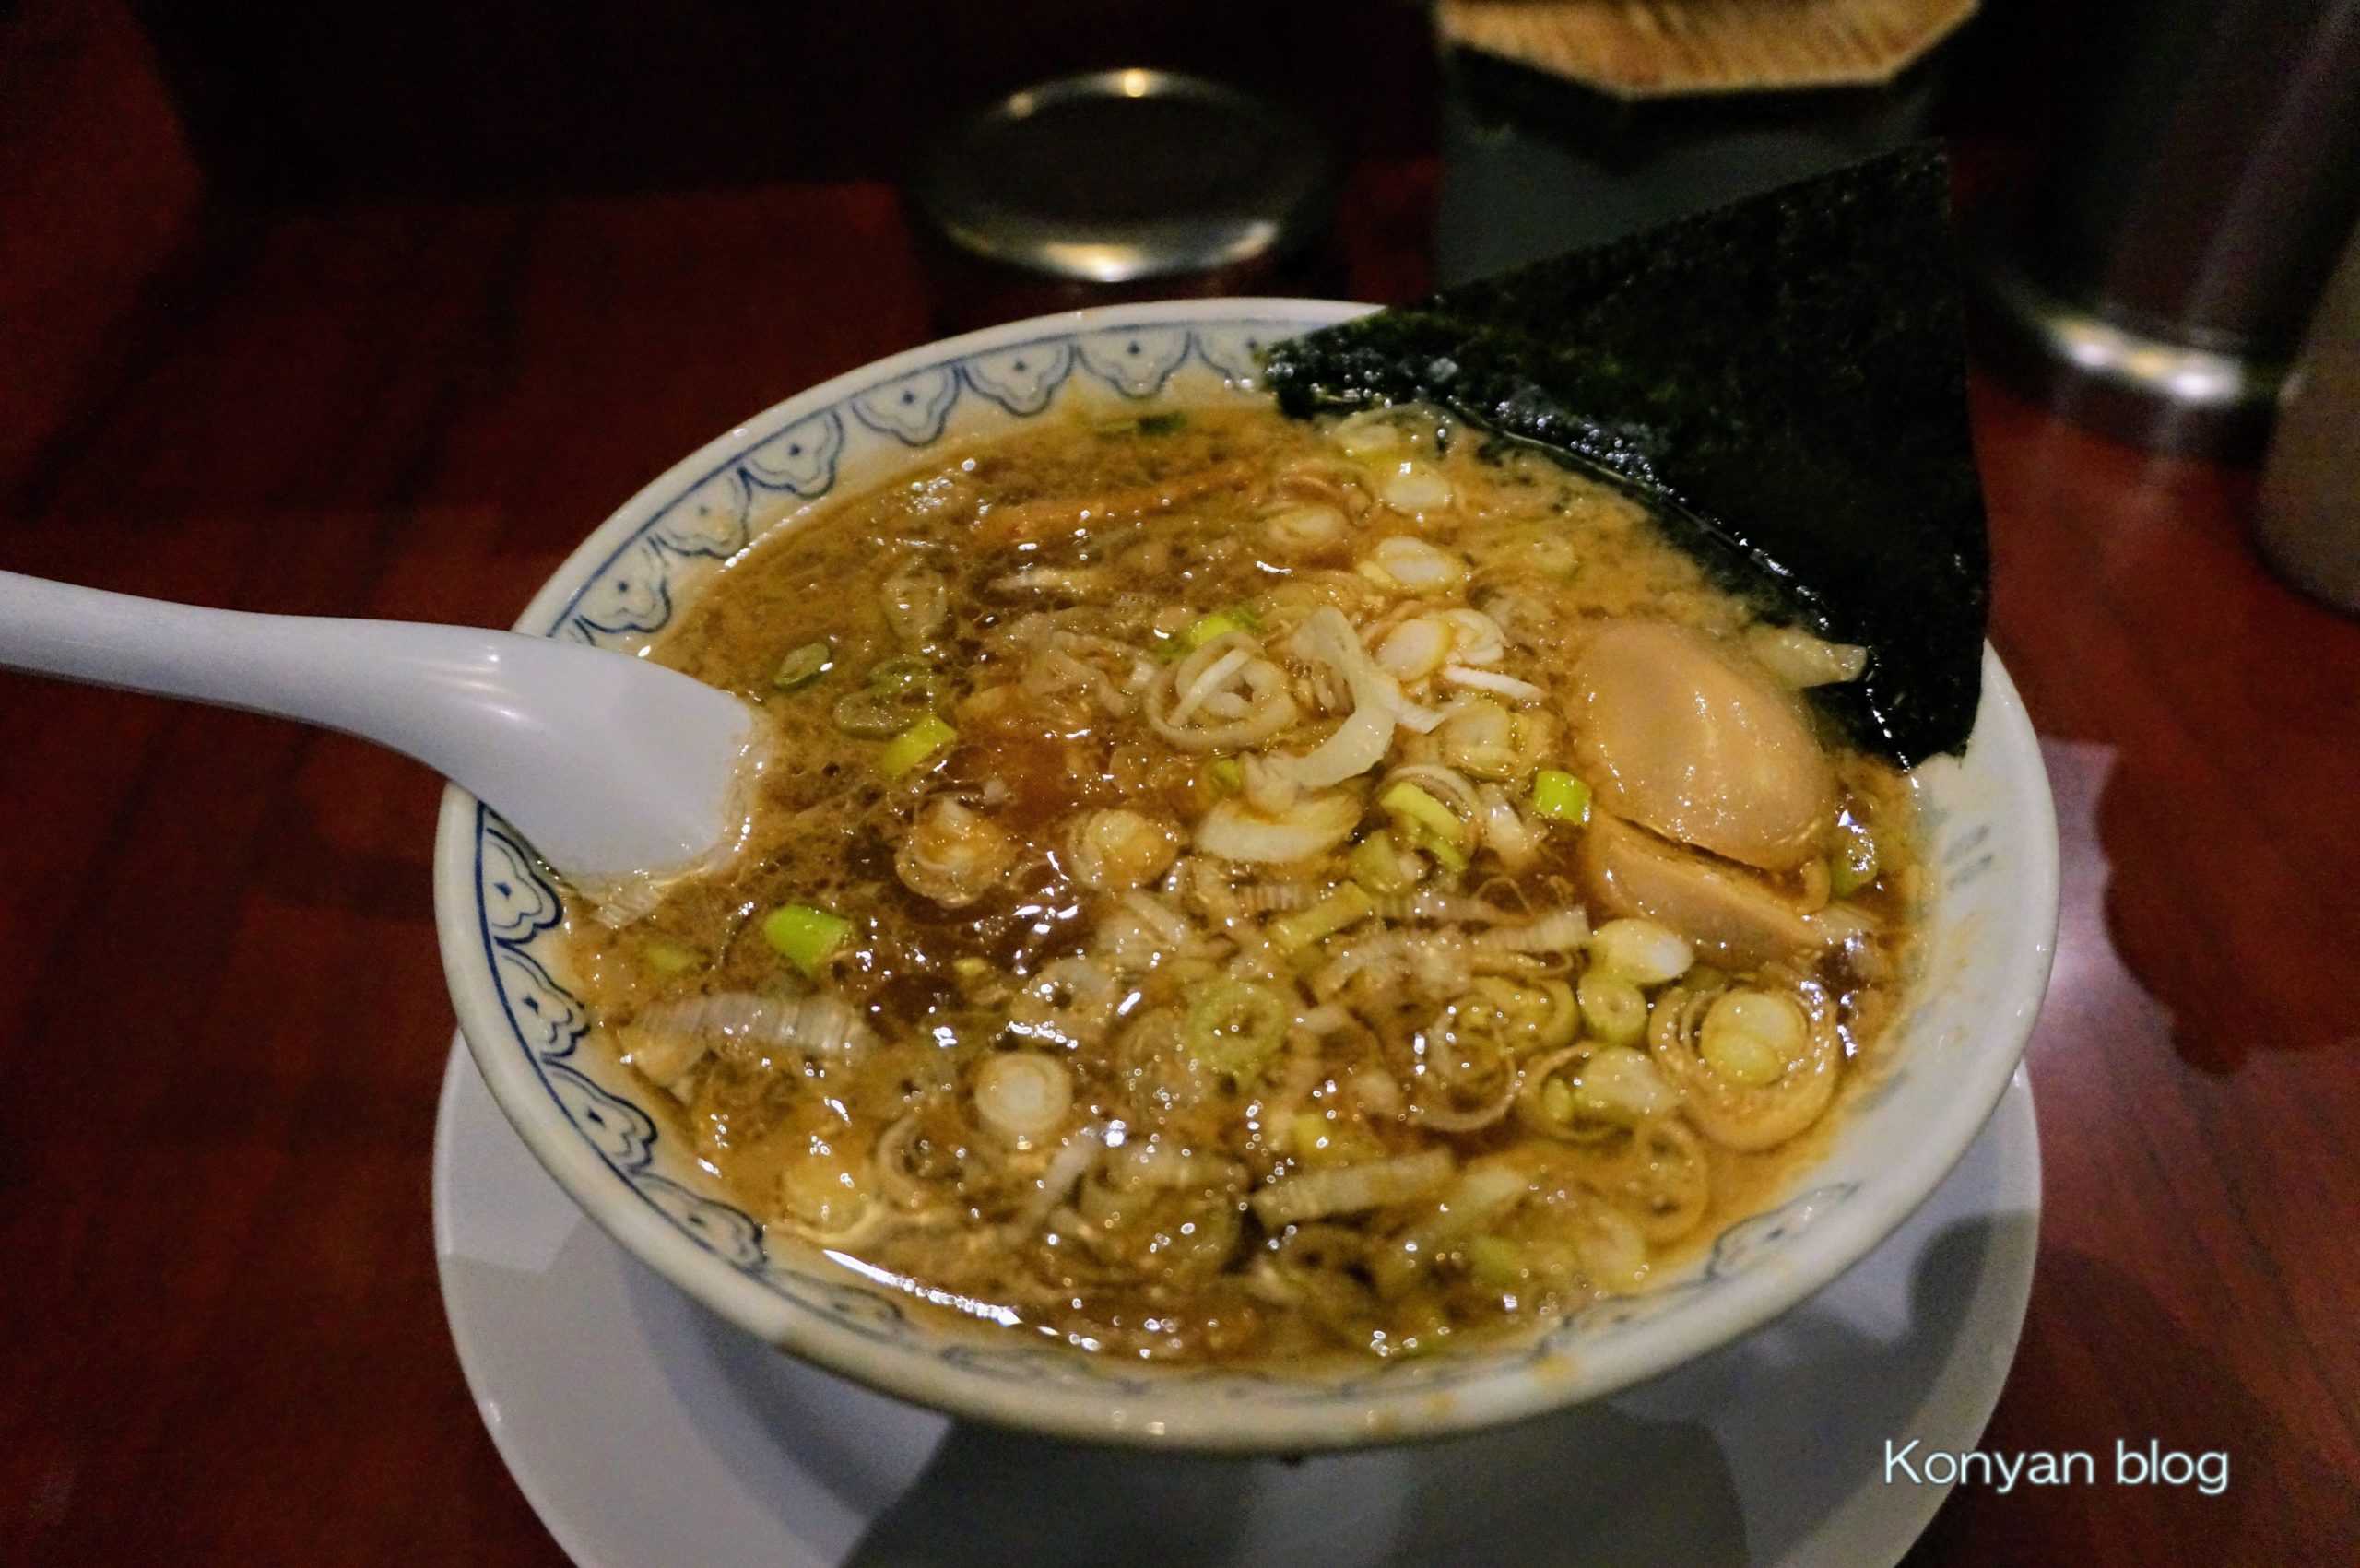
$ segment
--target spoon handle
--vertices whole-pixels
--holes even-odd
[[[728,788],[750,726],[741,702],[677,672],[619,654],[509,632],[455,626],[254,614],[163,603],[0,572],[0,666],[283,716],[357,735],[416,758],[500,810],[561,870],[602,877],[669,868],[698,858],[720,837]]]

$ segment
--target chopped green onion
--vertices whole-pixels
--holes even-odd
[[[1504,1293],[1516,1291],[1525,1282],[1524,1249],[1515,1241],[1504,1237],[1480,1235],[1469,1239],[1464,1248],[1471,1279],[1481,1288]]]
[[[850,936],[855,923],[848,919],[812,906],[787,904],[773,911],[762,920],[761,929],[767,942],[808,976],[816,978],[825,962]]]
[[[1237,760],[1223,758],[1212,761],[1208,770],[1209,776],[1217,790],[1224,794],[1234,794],[1243,790],[1245,782],[1242,765]]]
[[[1255,983],[1218,978],[1198,992],[1184,1024],[1183,1043],[1191,1055],[1212,1071],[1242,1080],[1252,1077],[1278,1050],[1293,1014],[1288,1003],[1276,990]]]
[[[650,940],[645,947],[644,955],[649,966],[662,975],[675,977],[702,967],[705,961],[703,954],[694,948],[670,938],[658,937]]]
[[[770,683],[773,689],[785,691],[796,690],[811,684],[831,669],[833,664],[832,644],[825,639],[796,647],[785,657]]]
[[[1379,798],[1379,806],[1390,814],[1426,830],[1427,833],[1446,842],[1456,850],[1465,834],[1465,825],[1446,806],[1412,783],[1398,783]]]
[[[1379,806],[1392,815],[1413,846],[1430,855],[1447,870],[1457,872],[1467,869],[1470,858],[1462,844],[1468,828],[1446,806],[1417,785],[1404,782],[1396,784],[1380,796]]]
[[[1830,886],[1835,896],[1847,896],[1875,881],[1879,873],[1879,857],[1876,841],[1864,826],[1847,821],[1841,826],[1841,840],[1829,860]]]
[[[1347,858],[1347,867],[1356,884],[1376,898],[1395,898],[1408,895],[1416,884],[1403,864],[1389,830],[1379,829],[1352,849]]]
[[[1181,638],[1182,646],[1192,651],[1231,631],[1243,631],[1243,625],[1222,613],[1217,613],[1201,618],[1188,628]]]
[[[889,781],[900,780],[954,745],[959,737],[954,728],[938,716],[929,715],[902,732],[890,742],[877,760],[876,771]]]
[[[1635,1044],[1645,1034],[1648,1019],[1648,1004],[1643,993],[1634,982],[1605,968],[1594,967],[1583,974],[1576,986],[1576,1002],[1583,1020],[1594,1037],[1611,1045]]]
[[[1542,1084],[1540,1099],[1542,1111],[1550,1120],[1560,1124],[1570,1123],[1576,1109],[1573,1089],[1562,1077],[1552,1076]]]
[[[1579,1030],[1580,1017],[1574,986],[1562,980],[1552,978],[1540,981],[1539,988],[1548,1008],[1533,1025],[1535,1043],[1543,1050],[1555,1050],[1572,1043]]]
[[[870,691],[882,698],[906,698],[921,694],[930,694],[935,677],[934,669],[924,660],[914,655],[903,654],[890,657],[880,662],[868,672],[866,683]]]
[[[1259,630],[1262,623],[1259,615],[1244,604],[1236,604],[1198,619],[1181,636],[1180,643],[1186,650],[1193,651],[1220,637],[1233,631],[1253,632]]]
[[[1522,1283],[1524,1276],[1524,1248],[1510,1238],[1490,1235],[1469,1237],[1464,1244],[1464,1254],[1471,1279],[1482,1288],[1504,1291],[1513,1291]]]
[[[1531,792],[1533,808],[1543,817],[1581,825],[1587,823],[1590,808],[1590,789],[1583,781],[1562,770],[1541,769],[1536,772]]]
[[[1454,843],[1431,831],[1424,831],[1419,838],[1419,847],[1432,855],[1444,868],[1454,873],[1466,870],[1469,863],[1469,856]]]
[[[1337,1126],[1321,1114],[1308,1111],[1295,1114],[1288,1123],[1288,1152],[1306,1168],[1332,1164],[1341,1140],[1336,1137]]]
[[[1282,949],[1291,952],[1320,941],[1368,916],[1375,910],[1375,902],[1361,886],[1347,883],[1312,907],[1273,921],[1268,934]]]

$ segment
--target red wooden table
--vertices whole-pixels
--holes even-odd
[[[21,1563],[560,1562],[493,1452],[459,1377],[436,1291],[427,1192],[435,1095],[452,1025],[430,923],[428,858],[437,781],[362,744],[250,717],[0,677],[0,1549]],[[2047,1159],[2042,1256],[2021,1353],[1986,1446],[2111,1453],[2118,1439],[2233,1456],[2224,1495],[2111,1485],[1955,1495],[1913,1562],[2345,1563],[2360,1546],[2360,629],[2278,586],[2244,544],[2248,477],[2117,447],[1980,385],[1975,407],[1995,532],[1998,643],[2059,760],[2068,891],[2055,990],[2030,1055]],[[923,286],[891,194],[855,184],[668,198],[207,218],[128,301],[88,374],[19,461],[0,444],[0,565],[129,591],[256,609],[506,623],[581,534],[677,454],[787,393],[932,335]],[[1348,201],[1343,247],[1362,298],[1398,299],[1422,285],[1430,168],[1365,170]]]

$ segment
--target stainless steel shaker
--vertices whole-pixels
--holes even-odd
[[[2360,206],[2360,0],[2136,0],[2114,5],[2103,45],[2084,63],[2085,101],[2016,223],[1987,237],[1977,268],[2001,360],[2039,384],[2053,407],[2082,423],[2155,449],[2251,456],[2266,436],[2280,383]]]

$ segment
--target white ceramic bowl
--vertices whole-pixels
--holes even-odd
[[[1987,652],[1981,712],[1967,753],[1920,769],[1933,870],[1927,972],[1889,1036],[1892,1068],[1842,1119],[1827,1156],[1780,1207],[1726,1229],[1693,1266],[1636,1296],[1599,1303],[1521,1343],[1315,1376],[1292,1370],[1168,1373],[1076,1354],[983,1325],[955,1324],[800,1244],[762,1233],[649,1111],[654,1093],[594,1042],[556,939],[559,891],[505,824],[454,788],[440,816],[434,896],[443,959],[460,1023],[487,1084],[530,1149],[585,1211],[636,1256],[726,1319],[785,1350],[888,1392],[962,1416],[1080,1438],[1231,1451],[1293,1451],[1390,1441],[1496,1423],[1610,1393],[1731,1340],[1813,1292],[1873,1247],[1932,1192],[1980,1128],[2017,1064],[2046,986],[2057,912],[2056,834],[2046,779],[2027,716],[1997,658]],[[1253,376],[1258,347],[1366,309],[1330,302],[1234,300],[1112,307],[1001,326],[895,356],[793,397],[712,442],[644,489],[588,538],[531,603],[517,631],[629,649],[646,642],[763,518],[906,470],[946,436],[1013,428],[1068,397],[1113,402],[1208,395]]]

